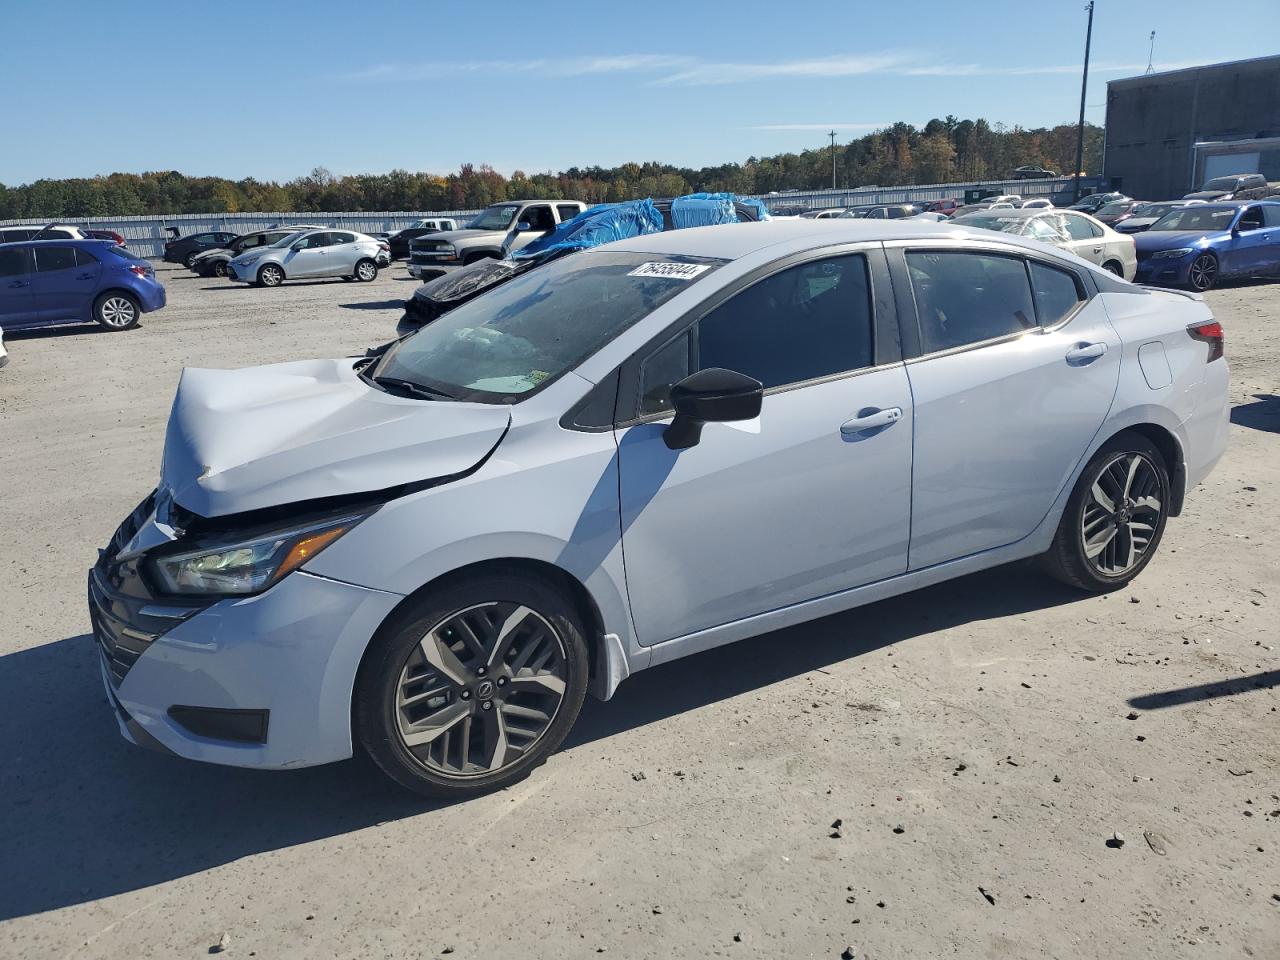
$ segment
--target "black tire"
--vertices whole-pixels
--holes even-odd
[[[105,292],[96,299],[93,309],[94,319],[103,327],[113,332],[117,332],[132,329],[138,325],[142,312],[139,302],[130,294],[119,290]]]
[[[212,275],[216,277],[225,278],[227,275],[227,265],[226,261],[220,260],[216,260],[212,266]]]
[[[1156,553],[1166,525],[1170,495],[1169,470],[1162,454],[1145,436],[1126,430],[1104,444],[1086,465],[1068,501],[1050,549],[1040,558],[1049,575],[1077,589],[1099,593],[1120,589],[1140,574]],[[1126,479],[1132,456],[1143,460],[1135,469],[1124,494],[1118,493],[1119,481]],[[1095,483],[1114,509],[1110,513],[1098,500],[1094,492]],[[1130,555],[1133,550],[1137,560],[1120,568],[1119,559]],[[1134,526],[1151,528],[1135,535]],[[1150,503],[1153,498],[1158,507],[1153,514]],[[1089,550],[1102,550],[1090,557]]]
[[[1103,269],[1119,277],[1123,278],[1123,268],[1117,261],[1108,261],[1103,264]]]
[[[198,257],[201,251],[190,251],[184,258],[183,263],[188,269],[192,269],[196,258]]]
[[[265,287],[278,287],[286,278],[283,269],[278,265],[274,263],[269,263],[262,266],[257,273],[256,282],[258,286]]]
[[[407,789],[432,798],[462,798],[506,787],[526,777],[559,746],[579,714],[586,691],[589,665],[584,629],[573,603],[550,582],[518,571],[490,573],[444,583],[427,591],[387,620],[374,637],[361,665],[354,689],[353,722],[356,740],[384,773]],[[535,673],[542,669],[542,651],[550,650],[548,676],[563,685],[553,711],[546,705],[541,712],[550,718],[536,738],[523,745],[512,742],[525,734],[506,725],[507,710],[529,710],[511,700],[532,696],[538,706],[557,696],[540,688],[522,692],[531,681],[523,664],[535,659],[522,651],[532,644],[539,653]],[[510,633],[510,649],[492,664],[487,675],[460,631],[453,628],[459,617],[479,615],[490,620],[522,607],[530,611]],[[444,691],[423,702],[427,718],[458,715],[442,732],[411,750],[401,729],[409,708],[400,706],[400,693],[414,683]],[[438,630],[443,638],[459,637],[444,651],[457,654],[451,668],[465,680],[454,684],[447,673],[426,661],[422,641]],[[480,763],[493,764],[497,749],[485,760],[491,723],[503,728],[502,744],[504,763],[486,771]],[[518,647],[516,636],[536,638]],[[484,635],[483,624],[469,635],[474,638]],[[442,763],[458,768],[453,772],[440,769]],[[482,709],[486,695],[492,707]],[[518,714],[518,723],[530,723]],[[478,751],[481,763],[472,762]]]
[[[377,278],[379,270],[377,263],[372,259],[368,258],[364,258],[356,262],[354,270],[354,279],[363,282],[371,282]]]
[[[1195,292],[1205,292],[1211,289],[1216,284],[1219,273],[1219,265],[1216,257],[1210,253],[1202,253],[1193,260],[1188,273],[1188,284]]]

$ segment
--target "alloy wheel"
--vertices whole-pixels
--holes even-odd
[[[266,286],[271,287],[279,285],[283,279],[283,274],[279,267],[272,265],[268,265],[262,268],[260,275],[262,283]]]
[[[1205,291],[1211,288],[1215,282],[1218,267],[1215,258],[1207,254],[1202,254],[1193,261],[1189,270],[1189,283],[1196,291]]]
[[[375,278],[377,270],[375,266],[366,261],[357,265],[357,275],[360,280],[366,282],[372,281]]]
[[[226,263],[220,260],[215,262],[213,268],[213,272],[216,277],[225,277],[227,274],[227,270]]]
[[[1161,499],[1163,487],[1160,475],[1152,461],[1142,453],[1118,453],[1105,464],[1092,486],[1082,514],[1080,532],[1085,557],[1101,575],[1111,578],[1122,577],[1141,563],[1158,531],[1163,507]]]
[[[120,296],[111,296],[102,302],[99,309],[99,316],[103,325],[115,329],[123,329],[129,327],[137,320],[137,308],[128,298]]]
[[[514,763],[533,749],[554,721],[566,694],[568,669],[564,641],[546,618],[527,606],[509,602],[492,602],[473,606],[449,615],[426,633],[410,653],[398,680],[395,704],[397,730],[404,745],[417,761],[433,772],[455,779],[490,775]]]

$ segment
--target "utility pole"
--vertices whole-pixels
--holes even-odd
[[[1076,163],[1076,168],[1074,172],[1074,179],[1073,202],[1079,200],[1080,194],[1080,174],[1083,163],[1083,150],[1085,111],[1085,101],[1086,97],[1094,2],[1090,0],[1086,7],[1088,14],[1088,21],[1082,82],[1077,140]]]
[[[835,146],[836,130],[828,132],[831,139],[831,151],[832,179],[831,186],[834,191],[837,188],[836,177],[836,159]]]
[[[1147,76],[1154,72],[1153,66],[1154,46],[1154,42],[1156,35],[1156,31],[1152,30],[1150,34],[1149,61],[1145,73]]]

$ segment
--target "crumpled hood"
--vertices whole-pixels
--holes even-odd
[[[187,368],[182,373],[168,425],[160,481],[179,505],[202,516],[212,517],[316,498],[376,491],[402,484],[451,476],[473,468],[495,448],[511,421],[508,406],[421,400],[385,394],[359,379],[350,359],[309,360],[234,370]]]
[[[1213,232],[1197,231],[1156,231],[1148,230],[1133,236],[1137,252],[1154,252],[1162,250],[1189,247],[1193,248],[1203,246],[1213,239]]]
[[[1191,200],[1196,199],[1209,201],[1216,200],[1227,197],[1231,195],[1231,191],[1221,190],[1203,190],[1184,195],[1182,199],[1187,200]]]
[[[231,255],[232,251],[228,248],[219,247],[205,250],[196,255],[195,259],[198,260],[217,255]]]

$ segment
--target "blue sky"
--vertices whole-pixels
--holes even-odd
[[[919,125],[947,113],[1033,127],[1075,120],[1085,23],[1083,0],[999,0],[863,2],[859,0],[562,2],[380,2],[376,0],[242,0],[215,4],[73,0],[70,4],[16,3],[8,7],[0,80],[10,106],[0,158],[0,182],[173,168],[188,174],[287,180],[322,164],[337,174],[405,169],[448,172],[463,162],[489,163],[505,173],[650,160],[698,166],[820,145],[833,126],[843,141],[899,119]],[[1153,28],[1158,69],[1273,54],[1280,45],[1280,34],[1247,26],[1275,22],[1276,0],[1232,0],[1228,17],[1189,0],[1097,0],[1087,117],[1103,121],[1106,80],[1144,72]]]

